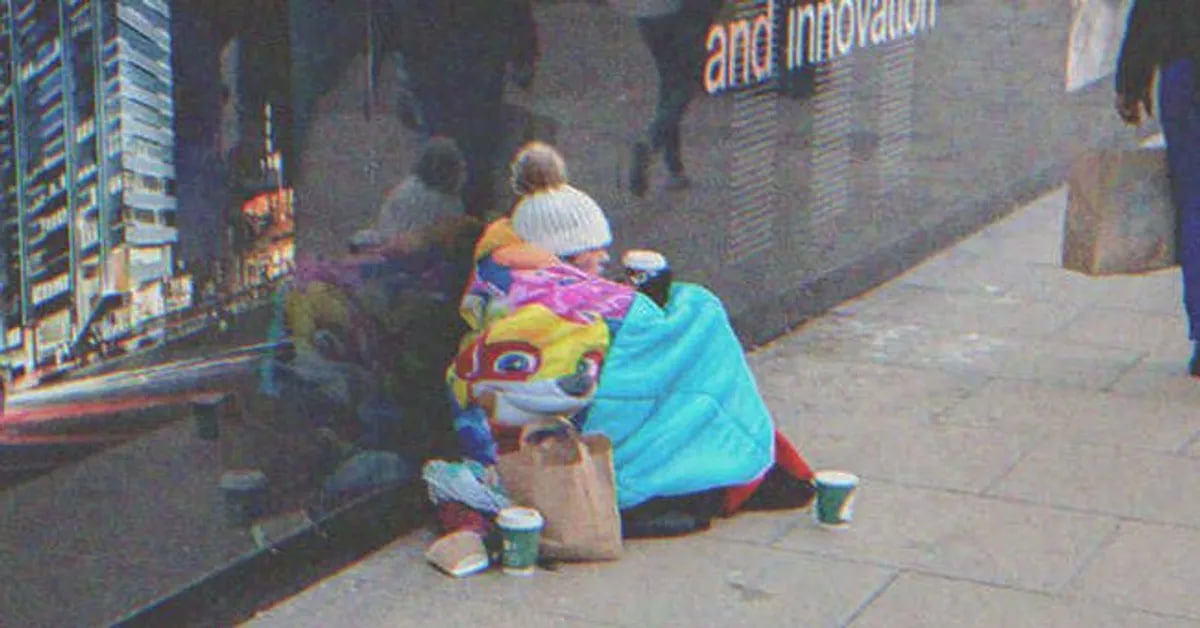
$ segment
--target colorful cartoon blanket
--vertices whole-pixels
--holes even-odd
[[[521,241],[504,219],[490,226],[476,250],[477,263],[460,310],[472,331],[463,339],[457,359],[447,372],[456,414],[455,426],[467,456],[488,464],[495,462],[498,438],[529,421],[552,415],[572,416],[585,432],[601,432],[613,441],[619,506],[626,509],[649,499],[747,483],[764,473],[774,460],[774,427],[719,299],[698,285],[676,282],[666,311],[625,285],[590,276]]]

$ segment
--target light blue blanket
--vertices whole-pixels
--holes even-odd
[[[582,431],[604,433],[613,443],[619,508],[629,508],[656,497],[680,495],[717,487],[745,484],[763,474],[774,461],[774,425],[720,300],[704,287],[676,281],[665,310],[640,293],[619,328],[607,355],[595,398],[588,410]]]

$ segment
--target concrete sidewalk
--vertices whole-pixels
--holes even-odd
[[[442,576],[421,559],[430,534],[407,537],[256,618],[258,626],[492,626],[593,625],[650,626],[1200,626],[1200,470],[1200,383],[1184,375],[1189,354],[1177,270],[1140,277],[1093,279],[1063,271],[1058,264],[1065,191],[1058,190],[867,295],[845,304],[752,355],[752,363],[775,417],[816,468],[846,468],[863,476],[853,527],[840,532],[816,528],[806,512],[743,515],[717,522],[709,532],[681,539],[629,542],[626,557],[612,564],[570,565],[526,579],[491,572],[460,581]]]

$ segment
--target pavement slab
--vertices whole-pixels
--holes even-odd
[[[1027,264],[1023,267],[1024,273],[1022,280],[1007,288],[1004,294],[1025,302],[1037,303],[1041,302],[1062,303],[1079,306],[1086,309],[1102,302],[1107,308],[1121,303],[1111,300],[1112,282],[1108,279],[1102,279],[1064,270],[1059,259],[1055,257],[1052,261],[1034,264]],[[1011,245],[1015,250],[1013,256],[1021,254],[1022,240],[1014,237]],[[988,254],[995,263],[1013,263],[1006,257],[1002,257],[998,254]],[[1054,245],[1055,255],[1061,257],[1061,242]],[[1183,313],[1180,305],[1178,313]]]
[[[967,333],[1038,338],[1049,336],[1076,320],[1088,310],[1088,302],[1047,301],[1043,302],[1022,300],[1009,294],[1010,288],[1000,284],[981,284],[976,290],[947,289],[912,283],[901,282],[887,307],[865,310],[837,309],[835,313],[846,313],[854,319],[880,324],[893,323],[898,325],[913,324]]]
[[[1090,307],[1083,310],[1060,329],[1054,336],[1063,341],[1101,346],[1139,350],[1164,351],[1179,346],[1189,348],[1185,318],[1174,312],[1133,311],[1104,307]]]
[[[1049,505],[1151,521],[1193,526],[1200,522],[1200,493],[1194,490],[1196,477],[1200,477],[1200,459],[1150,451],[1119,445],[1090,445],[1050,439],[1029,454],[988,492],[993,495]]]
[[[843,363],[782,357],[770,360],[751,361],[764,397],[780,425],[799,434],[819,429],[837,429],[828,419],[846,417],[870,421],[871,425],[888,424],[914,425],[930,423],[933,417],[967,397],[985,383],[983,378],[898,365],[869,363]]]
[[[1125,609],[1098,602],[1067,599],[965,581],[905,572],[859,616],[848,625],[852,628],[939,628],[959,622],[978,628],[1122,628],[1132,626],[1143,628],[1194,628],[1197,624],[1187,620]]]
[[[1200,622],[1200,598],[1196,594],[1195,580],[1200,559],[1200,530],[1155,524],[1126,522],[1122,524],[1114,538],[1080,575],[1073,588],[1090,599],[1104,600],[1138,609],[1148,609],[1180,616]]]
[[[490,618],[513,609],[538,610],[531,625],[551,625],[575,619],[582,625],[660,626],[679,625],[755,626],[767,624],[774,618],[785,617],[801,626],[839,626],[895,575],[892,570],[784,553],[701,535],[685,543],[672,540],[630,542],[620,562],[561,566],[557,572],[538,571],[533,577],[513,577],[494,572],[455,582],[426,567],[400,577],[381,571],[361,573],[352,568],[337,577],[344,585],[311,594],[315,600],[340,595],[356,595],[371,615],[360,618],[374,623],[385,616],[410,619],[433,609],[458,609],[451,616],[478,610],[475,620],[491,626]],[[250,625],[285,626],[299,618],[285,608],[265,612]],[[383,551],[396,559],[419,560],[410,550],[390,548]],[[305,625],[322,625],[305,616]],[[371,598],[363,600],[359,593],[370,591]]]
[[[899,283],[948,290],[956,290],[973,294],[993,294],[1018,282],[1021,276],[1021,265],[1007,265],[997,264],[990,259],[956,247],[937,254],[895,279]]]
[[[937,417],[936,423],[968,427],[985,427],[1008,432],[1038,434],[1086,443],[1147,448],[1167,453],[1179,452],[1200,429],[1200,413],[1194,412],[1194,406],[1183,401],[1161,397],[1129,397],[1108,393],[1046,385],[1036,382],[997,379],[988,382],[978,392]]]
[[[854,530],[829,530],[807,520],[794,526],[773,546],[783,549],[914,570],[1016,588],[1051,593],[1059,591],[1117,527],[1115,517],[1090,515],[948,491],[916,488],[872,479],[861,486],[856,500]]]
[[[934,426],[919,430],[882,424],[872,428],[834,434],[817,432],[804,437],[803,453],[814,467],[852,469],[864,477],[905,483],[910,485],[940,488],[975,493],[982,492],[1007,473],[1039,440],[1035,437],[984,429]]]
[[[1191,354],[1191,348],[1181,343],[1174,348],[1153,354],[1148,354],[1136,364],[1121,375],[1111,386],[1111,391],[1118,395],[1158,399],[1169,399],[1194,406],[1200,406],[1200,388],[1195,379],[1187,376],[1187,367]]]

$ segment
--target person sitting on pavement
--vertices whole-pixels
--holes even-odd
[[[488,466],[513,447],[523,425],[549,416],[568,416],[585,433],[604,433],[613,443],[617,493],[626,536],[663,536],[705,528],[714,515],[729,515],[743,508],[798,508],[809,504],[813,496],[812,471],[788,439],[776,431],[722,303],[711,291],[692,283],[674,282],[665,308],[626,284],[604,279],[612,237],[607,217],[591,197],[563,181],[533,184],[515,204],[511,216],[491,222],[475,247],[475,264],[459,310],[470,329],[446,375],[454,405],[455,425],[465,456]]]

